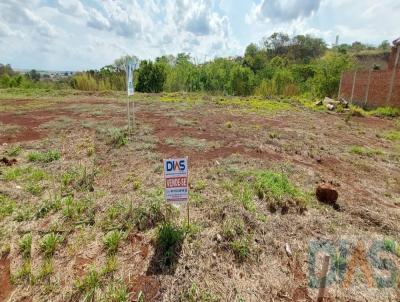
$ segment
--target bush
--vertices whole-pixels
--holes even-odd
[[[161,92],[163,89],[166,78],[166,73],[164,64],[158,63],[154,63],[146,60],[141,62],[139,71],[138,72],[138,79],[136,87],[137,91],[144,92],[150,92],[154,93]]]

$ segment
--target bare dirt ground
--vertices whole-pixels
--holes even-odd
[[[400,149],[398,140],[388,138],[388,133],[400,130],[398,120],[373,117],[348,117],[344,114],[307,109],[295,101],[267,101],[278,105],[253,108],[250,100],[233,101],[202,95],[140,95],[135,96],[135,130],[129,142],[118,149],[109,142],[108,130],[126,126],[126,104],[123,98],[108,96],[75,96],[59,98],[11,99],[0,100],[0,156],[17,159],[17,163],[10,167],[0,164],[0,221],[0,301],[78,301],[86,299],[96,301],[126,301],[111,294],[121,288],[130,293],[128,301],[230,301],[315,301],[319,290],[311,283],[313,271],[320,278],[322,252],[318,256],[313,269],[311,242],[348,240],[351,244],[364,243],[366,258],[376,260],[371,252],[375,242],[383,242],[384,246],[378,253],[382,265],[370,263],[359,265],[351,259],[361,259],[362,251],[347,255],[346,276],[328,285],[325,301],[400,301],[400,246],[395,242],[400,242]],[[183,241],[176,260],[168,270],[153,268],[158,259],[155,243],[157,221],[145,227],[126,225],[121,212],[115,212],[121,202],[140,208],[155,200],[162,200],[162,158],[188,156],[190,171],[192,232]],[[306,212],[294,210],[271,212],[265,201],[255,195],[245,198],[256,177],[254,172],[268,170],[282,173],[309,197]],[[246,259],[239,259],[224,235],[227,223],[238,218],[245,224]],[[318,202],[314,196],[316,186],[323,182],[332,184],[339,194],[339,210]],[[44,273],[48,259],[42,254],[41,239],[51,232],[61,237],[51,259],[52,269]],[[105,233],[120,228],[125,234],[115,255],[111,259],[103,245]],[[49,162],[33,162],[28,160],[31,151],[59,150],[60,159]],[[65,196],[73,196],[75,201],[90,200],[90,207],[78,207],[75,217],[63,203]],[[31,257],[22,256],[20,239],[27,233],[32,234]],[[79,171],[84,171],[85,181],[93,173],[91,185],[82,188]],[[180,208],[175,219],[183,225],[186,215],[185,206]],[[17,155],[9,155],[10,147],[21,146]],[[342,261],[331,257],[331,271]],[[382,286],[379,277],[392,281],[388,286]],[[61,204],[52,201],[60,193]],[[373,276],[369,276],[361,267],[367,267]],[[348,275],[354,265],[354,275]],[[394,241],[393,250],[388,246]]]

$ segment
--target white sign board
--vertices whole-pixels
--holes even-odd
[[[127,69],[128,77],[127,90],[128,96],[132,96],[134,94],[133,77],[133,65],[132,63],[128,63]]]
[[[178,158],[174,159],[164,159],[164,167],[165,189],[165,195],[167,202],[175,202],[180,203],[187,202],[188,198],[188,165],[187,158]]]

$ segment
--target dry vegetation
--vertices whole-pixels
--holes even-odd
[[[231,98],[198,94],[135,94],[136,125],[132,138],[127,136],[124,98],[117,94],[92,95],[60,93],[60,95],[31,96],[0,94],[0,156],[17,159],[16,165],[0,167],[0,301],[315,301],[318,290],[310,286],[309,245],[312,240],[354,238],[368,244],[374,238],[384,238],[387,255],[400,271],[400,159],[399,120],[369,116],[363,117],[327,112],[298,101]],[[163,194],[162,159],[170,156],[189,156],[190,174],[190,224],[186,219],[186,209],[166,206]],[[398,277],[390,288],[369,287],[362,272],[357,271],[348,287],[338,282],[328,288],[328,301],[400,301]],[[314,195],[316,183],[331,182],[339,193],[340,210],[318,203]],[[316,271],[321,271],[321,262],[317,258]],[[339,258],[334,264],[346,261]]]

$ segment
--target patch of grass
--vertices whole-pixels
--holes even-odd
[[[62,199],[62,206],[63,214],[66,218],[74,221],[83,222],[87,220],[86,222],[90,223],[94,219],[93,214],[91,210],[92,204],[92,200],[84,197],[80,199],[75,199],[71,196],[68,196]]]
[[[387,132],[382,136],[385,138],[392,141],[400,141],[400,131],[398,130],[394,130]]]
[[[18,156],[21,153],[22,149],[23,148],[19,145],[13,145],[9,147],[8,147],[6,151],[5,152],[6,155],[16,157],[14,156]]]
[[[61,188],[62,192],[68,194],[72,193],[72,189],[79,191],[90,191],[90,192],[94,191],[94,183],[97,172],[96,168],[89,169],[85,166],[81,165],[80,166],[74,167],[65,172],[61,176]]]
[[[384,247],[386,251],[396,254],[397,252],[397,247],[398,245],[396,241],[390,238],[385,238],[384,241]]]
[[[237,239],[230,243],[231,248],[235,256],[239,261],[243,261],[250,256],[250,240],[246,237],[244,236],[238,239]]]
[[[194,302],[214,302],[221,301],[213,295],[207,291],[203,290],[200,289],[197,284],[193,282],[190,287],[186,292],[181,295],[181,301]]]
[[[38,168],[26,167],[12,167],[5,169],[3,173],[3,179],[6,181],[16,181],[14,180],[30,181],[37,182],[47,178],[47,173],[42,170]]]
[[[378,149],[374,149],[360,146],[354,146],[350,148],[349,152],[355,154],[362,156],[372,157],[376,155],[382,155],[383,153],[382,151]]]
[[[229,181],[225,183],[225,187],[232,193],[234,199],[242,204],[244,208],[248,211],[252,213],[256,213],[256,205],[254,201],[254,191],[252,186],[250,183],[243,181],[239,178],[240,179],[236,179],[233,181]]]
[[[42,192],[42,188],[39,184],[34,182],[30,182],[26,187],[26,191],[32,194],[33,195],[38,196]]]
[[[124,238],[124,233],[118,230],[108,232],[104,237],[103,240],[104,245],[108,255],[112,255],[116,254],[117,251],[119,246],[120,241]]]
[[[128,288],[125,283],[121,281],[122,282],[114,282],[108,285],[106,289],[105,297],[104,301],[115,302],[128,302],[130,297],[129,289]]]
[[[37,210],[36,209],[35,218],[38,219],[45,217],[48,213],[49,213],[52,211],[57,211],[61,209],[61,199],[58,197],[53,197],[55,198],[48,199],[41,203]]]
[[[267,100],[259,98],[246,99],[236,98],[230,98],[226,99],[222,98],[215,102],[219,105],[227,106],[231,106],[235,108],[248,109],[249,111],[261,113],[273,113],[292,110],[293,106],[287,102],[276,100]]]
[[[184,238],[185,234],[184,230],[180,227],[176,226],[169,222],[166,222],[161,224],[157,230],[156,238],[156,242],[157,248],[161,256],[161,261],[164,265],[169,266],[173,263],[176,256],[176,250],[178,249]]]
[[[36,151],[28,153],[28,160],[32,162],[36,162],[49,163],[56,160],[60,159],[61,156],[59,151],[55,150],[51,150],[44,152]]]
[[[399,108],[389,107],[379,107],[375,109],[368,112],[369,115],[371,115],[379,117],[395,117],[400,116],[400,110]]]
[[[7,196],[0,193],[0,221],[4,218],[11,215],[13,212],[16,206],[16,202]]]
[[[117,269],[118,263],[117,258],[114,254],[112,255],[108,255],[106,262],[104,266],[101,271],[102,276],[103,275],[106,275],[116,271]]]
[[[126,131],[123,130],[118,128],[110,128],[112,129],[108,129],[107,133],[108,137],[108,143],[116,148],[119,148],[127,144],[128,142],[127,134]]]
[[[224,221],[222,231],[224,238],[229,241],[233,241],[237,238],[243,236],[245,233],[245,224],[242,218],[240,217],[232,217],[234,218],[229,218]]]
[[[153,227],[165,219],[164,214],[162,210],[162,205],[164,201],[163,198],[163,194],[161,190],[158,190],[153,192],[147,193],[150,195],[146,197],[145,203],[137,208],[133,210],[133,221],[136,226],[139,230],[145,230]]]
[[[43,279],[49,277],[54,272],[54,268],[53,263],[51,259],[45,259],[45,260],[42,265],[40,269],[39,273],[37,277],[39,279]]]
[[[31,282],[33,281],[33,277],[31,269],[31,263],[30,259],[24,259],[21,267],[16,272],[12,277],[12,282],[14,282],[14,284],[17,280],[21,280]]]
[[[31,254],[32,236],[32,234],[30,233],[26,233],[28,234],[23,235],[21,239],[19,241],[19,249],[24,259],[25,258],[30,258]]]
[[[60,235],[54,233],[51,233],[44,235],[40,242],[40,246],[41,250],[47,258],[48,258],[52,257],[56,249],[58,243],[62,242],[63,241]]]
[[[75,282],[75,286],[81,294],[82,296],[82,300],[80,301],[93,301],[97,288],[98,290],[101,286],[101,276],[97,270],[93,267],[85,274],[85,276],[81,279],[80,279]]]
[[[256,193],[259,198],[268,202],[271,211],[273,212],[277,210],[277,208],[282,208],[282,211],[286,211],[291,205],[295,205],[302,209],[307,208],[309,201],[306,194],[292,184],[289,180],[285,174],[268,170],[263,172],[257,173],[255,181],[254,186]]]

